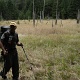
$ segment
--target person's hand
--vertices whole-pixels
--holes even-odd
[[[23,46],[23,44],[18,42],[17,45],[18,46],[24,47]]]
[[[21,43],[20,42],[19,46],[23,47],[23,44]]]
[[[4,55],[7,55],[8,51],[4,49],[3,52]]]

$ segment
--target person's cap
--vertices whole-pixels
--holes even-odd
[[[17,28],[17,24],[15,22],[11,22],[10,25],[11,28],[12,26]]]

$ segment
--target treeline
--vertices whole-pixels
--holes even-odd
[[[66,19],[70,18],[75,19],[77,18],[78,10],[80,10],[80,0],[58,0],[58,2],[57,4],[57,0],[34,0],[34,6],[35,14],[35,18],[38,19],[40,18],[40,13],[42,17],[43,10],[44,12],[44,16],[45,20],[47,18],[54,18],[55,20],[56,16],[56,9],[57,7],[57,12],[58,18],[65,19]],[[17,19],[32,19],[33,17],[33,0],[0,0],[0,19],[8,20]],[[55,5],[59,4],[58,5],[58,6]]]

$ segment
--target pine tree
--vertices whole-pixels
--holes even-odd
[[[68,13],[69,11],[68,15],[69,13],[69,18],[75,18],[76,20],[77,16],[77,12],[79,8],[80,10],[80,0],[71,0],[70,7],[69,5],[69,9]]]

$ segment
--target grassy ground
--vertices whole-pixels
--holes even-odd
[[[20,80],[34,80],[34,76],[36,79],[37,80],[80,80],[80,24],[76,24],[76,20],[63,20],[61,25],[61,20],[58,21],[58,25],[55,25],[54,22],[55,22],[53,19],[53,28],[52,25],[52,21],[50,20],[42,21],[40,24],[40,21],[36,21],[36,25],[34,28],[32,25],[32,21],[22,20],[18,20],[16,21],[18,25],[16,32],[17,31],[19,33],[20,43],[21,41],[24,45],[24,48],[27,54],[29,60],[31,64],[31,66],[26,59],[25,55],[21,47],[17,47],[19,53],[19,57],[20,75]],[[12,21],[2,21],[1,23],[0,21],[0,25],[10,25],[8,24]],[[7,74],[9,78],[11,80],[11,71]],[[0,70],[2,69],[3,65],[2,61],[0,64]],[[34,67],[33,68],[33,71],[30,70],[30,66]]]

